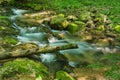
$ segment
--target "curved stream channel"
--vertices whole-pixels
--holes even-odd
[[[102,52],[106,52],[113,53],[117,51],[117,49],[116,48],[112,49],[111,49],[107,47],[97,47],[92,44],[86,43],[88,42],[75,41],[74,38],[61,40],[57,39],[55,36],[51,35],[50,36],[48,39],[47,35],[48,37],[48,33],[41,31],[39,31],[38,27],[34,26],[35,27],[30,27],[28,28],[19,26],[15,23],[14,22],[17,17],[22,15],[23,13],[27,12],[26,10],[12,9],[12,10],[15,15],[11,15],[11,17],[10,18],[13,23],[13,27],[18,30],[20,31],[19,35],[16,35],[16,37],[19,41],[19,43],[17,44],[28,42],[32,42],[38,44],[40,46],[50,45],[53,46],[58,46],[67,44],[72,43],[77,44],[79,48],[75,49],[62,50],[61,49],[58,53],[62,54],[66,56],[67,56],[67,57],[69,61],[69,65],[73,67],[74,67],[79,64],[80,64],[81,60],[92,62],[95,58],[96,60],[99,55],[99,57],[104,53]],[[51,53],[47,53],[45,54],[40,54],[40,58],[43,63],[46,63],[51,65],[53,63],[58,61],[58,59],[56,55]],[[66,31],[62,31],[54,30],[50,29],[50,27],[47,27],[43,25],[43,27],[49,28],[48,29],[52,32],[57,32],[63,34],[70,34]],[[96,54],[93,56],[88,54]]]

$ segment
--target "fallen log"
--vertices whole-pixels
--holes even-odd
[[[28,44],[24,44],[24,47],[22,44],[22,47],[17,47],[16,49],[16,46],[12,49],[8,51],[4,51],[6,52],[0,54],[0,60],[12,58],[22,57],[34,54],[45,53],[57,51],[62,50],[68,49],[77,48],[77,45],[75,44],[69,44],[61,46],[49,46],[39,47],[35,44],[31,43],[26,43]]]

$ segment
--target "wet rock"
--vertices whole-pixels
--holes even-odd
[[[38,49],[38,45],[37,45],[33,43],[23,43],[25,44],[20,44],[12,47],[11,50],[13,52],[10,52],[14,55],[20,53],[18,54],[22,53],[22,50],[24,54],[24,50],[27,54],[27,50],[28,51],[32,49],[35,49],[35,51],[37,47]]]
[[[92,35],[87,34],[89,35],[85,36],[87,35],[83,36],[82,34],[82,39],[83,41],[92,42],[93,38]]]
[[[105,38],[103,39],[99,39],[96,44],[98,46],[109,46],[109,47],[114,45],[114,39],[110,38]]]
[[[43,11],[43,12],[29,13],[24,14],[21,16],[20,16],[16,19],[16,23],[20,26],[37,26],[41,24],[45,21],[47,22],[51,20],[49,19],[51,19],[53,14],[55,14],[55,12],[51,11]],[[22,23],[19,23],[20,22]]]

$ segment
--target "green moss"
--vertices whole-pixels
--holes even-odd
[[[47,77],[47,73],[48,75],[46,67],[40,63],[38,63],[28,59],[15,59],[17,60],[6,62],[2,67],[1,69],[0,67],[0,79],[4,80],[2,79],[6,78],[13,77],[19,74],[24,74],[35,75],[35,77],[39,76],[39,75],[43,78]]]
[[[64,14],[60,14],[53,16],[50,22],[50,23],[52,26],[56,26],[56,29],[63,29],[67,27],[68,25],[68,23],[65,17],[64,18]],[[53,28],[54,30],[54,27]]]
[[[74,34],[74,33],[79,31],[80,29],[80,28],[77,24],[73,23],[72,23],[68,25],[67,29],[70,33]]]
[[[14,45],[18,43],[18,40],[12,37],[8,36],[6,36],[5,38],[4,36],[4,41],[9,44],[13,44]]]
[[[56,79],[54,80],[76,80],[74,78],[70,76],[67,72],[63,71],[58,71],[56,74]]]
[[[0,14],[0,19],[5,18],[10,18],[7,16],[1,16]]]
[[[85,25],[86,25],[84,22],[80,21],[75,21],[74,23],[80,26],[80,30],[84,30],[85,29]]]
[[[53,16],[53,18],[51,20],[51,24],[59,24],[65,21],[67,19],[64,18],[64,14],[58,14],[60,15]]]
[[[116,25],[114,28],[115,31],[120,33],[120,25]]]
[[[97,28],[98,31],[104,31],[104,25],[99,25]]]

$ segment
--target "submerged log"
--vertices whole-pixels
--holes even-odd
[[[25,46],[28,45],[28,44],[24,44],[24,47],[22,44],[22,47],[18,47],[18,48],[15,47],[9,51],[6,51],[0,54],[0,60],[13,58],[22,57],[23,57],[34,54],[45,53],[57,51],[62,50],[74,48],[77,48],[77,45],[75,44],[69,44],[61,46],[49,46],[39,47],[36,45],[32,43],[33,44],[29,43],[29,45],[30,46]]]

